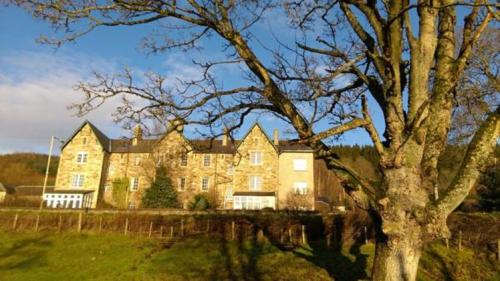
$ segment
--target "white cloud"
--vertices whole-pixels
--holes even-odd
[[[79,81],[86,80],[93,69],[108,71],[114,68],[114,64],[104,60],[92,58],[76,54],[20,52],[14,52],[0,56],[0,105],[0,153],[5,153],[19,151],[29,151],[46,152],[51,134],[63,138],[68,137],[83,120],[88,119],[106,133],[112,135],[120,134],[117,126],[113,124],[111,115],[117,103],[107,103],[101,108],[82,118],[76,117],[74,113],[66,108],[81,99],[81,93],[74,91],[72,87]]]

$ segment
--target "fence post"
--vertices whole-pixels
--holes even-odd
[[[79,212],[78,221],[77,228],[77,232],[80,233],[82,229],[82,219],[83,213],[81,212]]]
[[[210,231],[210,219],[207,220],[206,232],[209,233]]]
[[[235,240],[235,224],[234,219],[231,224],[231,239],[234,240]]]
[[[150,239],[152,235],[153,225],[153,221],[151,221],[149,227],[148,239],[149,237]]]
[[[182,217],[181,222],[181,236],[184,236],[184,220]]]
[[[284,242],[284,231],[282,227],[280,230],[280,243],[283,244]]]
[[[458,244],[458,249],[461,250],[462,248],[462,232],[460,229],[459,233]]]
[[[174,236],[174,227],[172,226],[170,226],[170,238],[173,238]]]
[[[367,227],[365,225],[364,228],[364,232],[365,240],[365,244],[368,244]]]
[[[126,236],[128,232],[128,230],[129,220],[127,216],[125,220],[124,235]]]
[[[326,235],[326,239],[327,249],[330,249],[331,245],[331,239],[332,235],[333,234],[329,233]]]
[[[305,225],[302,225],[302,244],[305,245],[307,244],[306,229]]]
[[[58,225],[58,229],[57,232],[60,233],[62,228],[62,215],[59,215]]]
[[[288,229],[289,243],[293,243],[292,231],[291,227],[289,228]]]
[[[449,239],[447,238],[445,238],[445,242],[447,250],[449,247]]]
[[[163,224],[160,228],[160,238],[164,237],[163,236]]]
[[[35,225],[35,232],[38,232],[40,217],[40,216],[41,215],[37,214]]]
[[[99,225],[98,232],[101,233],[102,231],[102,225],[103,217],[101,216],[99,216]]]
[[[14,219],[12,228],[14,232],[16,230],[18,219],[18,213],[16,213]]]
[[[497,258],[500,262],[500,239],[498,239],[497,242]]]

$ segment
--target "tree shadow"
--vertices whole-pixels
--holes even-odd
[[[361,244],[356,244],[350,247],[349,251],[337,249],[328,249],[325,242],[315,242],[310,244],[310,252],[306,253],[299,251],[292,252],[297,256],[305,259],[319,267],[324,268],[334,280],[343,281],[347,281],[364,279],[368,279],[365,269],[367,265],[367,260],[368,256],[360,252]]]
[[[8,248],[4,249],[0,249],[0,271],[6,270],[25,269],[42,266],[47,264],[46,260],[48,249],[52,246],[52,242],[48,241],[46,235],[41,237],[24,239],[16,242]]]

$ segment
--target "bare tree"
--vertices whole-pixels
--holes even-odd
[[[449,235],[445,219],[464,200],[495,145],[499,132],[499,107],[493,108],[482,121],[470,142],[460,170],[443,193],[437,197],[438,159],[447,144],[452,118],[454,95],[469,61],[474,58],[473,47],[489,24],[498,17],[495,4],[482,0],[460,2],[453,0],[383,0],[303,0],[289,1],[283,6],[281,1],[193,0],[177,1],[125,0],[47,1],[20,0],[13,1],[38,17],[45,19],[63,32],[63,36],[53,40],[45,38],[45,42],[58,44],[74,40],[98,27],[158,24],[159,31],[145,39],[143,46],[151,52],[164,52],[179,47],[190,54],[201,48],[199,44],[208,37],[219,42],[225,58],[195,62],[200,68],[200,79],[186,79],[176,87],[168,86],[166,77],[152,73],[138,83],[130,70],[118,75],[96,74],[96,82],[77,86],[85,95],[85,100],[77,106],[80,113],[86,113],[113,96],[122,96],[125,104],[117,110],[118,117],[136,121],[162,114],[180,125],[198,125],[207,127],[214,138],[221,134],[224,125],[230,132],[238,128],[249,114],[267,112],[289,123],[298,135],[297,141],[314,147],[317,158],[323,158],[328,166],[353,178],[357,184],[349,188],[350,195],[375,217],[377,232],[376,252],[372,280],[415,280],[422,248],[425,243]],[[368,133],[380,157],[379,168],[383,176],[381,184],[374,184],[337,159],[331,144],[334,137],[354,129],[363,129]],[[277,13],[282,10],[286,11],[292,25],[300,34],[294,47],[281,41],[276,34],[269,34],[277,40],[271,47],[258,40],[255,27],[269,13]],[[232,65],[246,80],[245,85],[227,89],[212,69],[221,65]],[[370,114],[368,98],[383,112],[384,133],[377,131]],[[270,52],[273,58],[264,60],[257,53],[257,49]],[[457,27],[461,27],[461,40],[457,40]],[[133,105],[136,98],[142,103]],[[456,14],[465,14],[463,20]]]

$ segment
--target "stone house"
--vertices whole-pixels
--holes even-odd
[[[204,140],[188,139],[184,136],[182,127],[157,139],[143,139],[140,127],[135,127],[132,139],[110,139],[90,122],[86,121],[75,132],[63,146],[54,190],[43,195],[49,207],[94,208],[103,204],[111,204],[119,207],[140,208],[143,193],[153,182],[156,166],[163,165],[178,192],[179,205],[185,208],[196,194],[206,194],[217,207],[223,209],[260,209],[264,208],[283,209],[287,208],[313,210],[337,204],[343,193],[338,180],[326,167],[323,161],[315,160],[311,147],[279,139],[278,130],[274,130],[273,138],[268,137],[260,124],[256,123],[240,140],[231,140],[227,135],[220,139],[210,139]],[[113,190],[113,182],[119,179],[126,180],[129,186],[124,198],[117,199]]]

